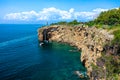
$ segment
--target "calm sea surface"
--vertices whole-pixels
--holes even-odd
[[[82,65],[80,61],[80,53],[76,48],[72,47],[67,44],[55,43],[57,42],[50,43],[46,46],[42,47],[39,46],[39,44],[37,36],[37,29],[42,26],[38,24],[30,25],[32,24],[0,24],[0,80],[80,80],[74,73],[75,70],[78,70],[82,72],[85,72],[85,68]]]

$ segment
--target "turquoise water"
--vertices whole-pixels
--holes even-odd
[[[83,79],[79,79],[74,73],[74,71],[78,70],[82,72],[85,72],[85,68],[82,65],[80,61],[80,53],[76,48],[72,47],[67,44],[58,43],[54,42],[50,43],[43,47],[39,46],[39,42],[37,36],[37,30],[41,25],[38,24],[34,25],[24,25],[26,24],[19,25],[1,24],[0,27],[0,80],[81,80]]]

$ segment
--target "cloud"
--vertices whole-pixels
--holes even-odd
[[[26,12],[14,13],[6,14],[4,17],[4,19],[11,20],[29,20],[37,16],[38,15],[40,15],[34,11],[28,11],[30,12]]]
[[[67,19],[71,19],[72,15],[72,12],[75,10],[72,8],[68,11],[57,9],[53,7],[49,8],[45,8],[37,14],[39,14],[39,17],[38,15],[37,20],[58,20]]]
[[[11,13],[5,15],[4,18],[6,20],[15,20],[26,21],[30,21],[35,20],[33,21],[44,20],[71,20],[75,19],[80,20],[91,20],[95,18],[99,15],[99,13],[103,11],[107,11],[109,9],[104,9],[98,8],[88,12],[83,11],[85,12],[83,12],[75,11],[74,8],[69,9],[68,11],[55,8],[56,7],[51,7],[49,8],[44,8],[40,11],[39,12],[33,11],[35,10],[25,12]]]
[[[109,9],[104,9],[98,8],[93,10],[94,12],[98,12],[107,11]]]

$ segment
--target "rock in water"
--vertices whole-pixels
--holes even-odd
[[[39,45],[41,46],[45,44],[43,43],[42,41]]]

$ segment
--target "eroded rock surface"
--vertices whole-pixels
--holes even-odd
[[[44,27],[39,29],[38,32],[38,36],[40,41],[43,41],[44,39],[43,33],[45,29],[46,31],[47,29],[47,35],[46,35],[48,40],[51,41],[63,42],[68,43],[72,46],[76,46],[78,49],[82,51],[80,59],[83,63],[83,64],[87,69],[87,74],[90,76],[91,71],[92,73],[92,68],[91,64],[94,63],[92,64],[96,65],[97,59],[97,58],[101,57],[101,53],[104,49],[103,48],[104,45],[108,43],[112,40],[114,36],[106,31],[107,30],[99,29],[98,29],[94,27],[85,27],[79,26],[73,27],[61,25],[53,25],[55,26]]]

